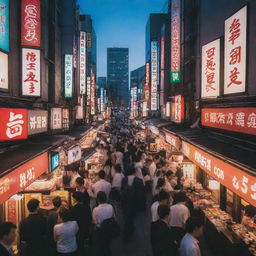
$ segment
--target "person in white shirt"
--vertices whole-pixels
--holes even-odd
[[[102,170],[98,173],[99,179],[96,183],[92,185],[92,190],[94,195],[94,199],[95,197],[96,199],[98,192],[102,191],[106,193],[108,199],[111,189],[111,184],[105,180],[105,177],[106,175],[104,170]]]
[[[59,215],[62,221],[62,223],[54,226],[54,239],[56,243],[57,247],[57,251],[58,255],[63,255],[75,256],[78,248],[77,246],[76,237],[77,233],[79,229],[78,225],[76,221],[71,221],[71,214],[69,210],[65,208],[63,208],[59,211]]]
[[[81,177],[79,173],[76,171],[72,171],[71,176],[70,187],[72,188],[76,188],[76,179],[79,177]]]
[[[156,164],[153,160],[149,159],[147,161],[146,159],[146,163],[148,161],[150,163],[149,168],[149,172],[152,179],[153,179],[154,175],[155,177],[157,166],[156,168]]]
[[[180,246],[180,255],[183,256],[201,256],[201,252],[200,250],[198,238],[203,234],[203,229],[204,223],[202,219],[194,217],[192,217],[188,219],[186,223],[186,231],[187,231],[186,235],[182,238]]]
[[[163,190],[161,190],[158,195],[158,200],[152,204],[151,208],[151,212],[152,222],[154,222],[158,220],[159,219],[158,210],[158,206],[161,205],[165,205],[169,206],[170,202],[170,194]]]
[[[107,197],[105,192],[101,191],[99,191],[97,195],[97,201],[99,205],[93,209],[92,218],[93,216],[93,223],[99,228],[104,220],[110,219],[110,218],[114,217],[114,210],[111,204],[107,204]]]
[[[123,163],[123,154],[120,149],[121,148],[117,148],[117,150],[115,152],[116,160],[116,164],[118,164],[122,165]]]
[[[113,176],[112,184],[112,188],[114,188],[120,190],[121,190],[122,180],[124,177],[124,175],[122,173],[122,168],[120,164],[119,164],[115,166],[115,172]]]

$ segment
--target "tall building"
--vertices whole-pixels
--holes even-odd
[[[114,105],[122,105],[127,106],[129,101],[129,49],[127,48],[108,48],[107,53],[107,83],[110,95],[109,95]]]

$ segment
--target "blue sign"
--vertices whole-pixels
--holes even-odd
[[[0,0],[0,49],[4,51],[9,52],[9,0]]]
[[[51,156],[51,168],[52,172],[54,170],[58,167],[59,167],[60,163],[60,155],[61,154],[57,153]]]

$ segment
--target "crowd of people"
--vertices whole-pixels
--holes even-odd
[[[151,241],[153,256],[201,256],[198,238],[202,235],[204,223],[204,217],[201,212],[195,210],[183,191],[183,172],[179,165],[175,171],[169,169],[169,164],[164,150],[153,154],[149,152],[147,143],[136,138],[137,127],[125,120],[115,117],[108,129],[110,134],[107,138],[98,140],[98,149],[104,156],[104,161],[97,180],[94,184],[88,177],[88,171],[74,172],[69,182],[73,189],[72,196],[72,205],[58,197],[53,198],[54,208],[48,211],[40,210],[40,202],[36,199],[31,199],[27,205],[29,216],[22,220],[18,228],[19,256],[67,256],[94,255],[111,255],[111,240],[121,235],[124,242],[128,243],[133,239],[136,228],[135,221],[137,213],[150,210],[152,219],[151,228]],[[12,256],[11,246],[16,238],[16,226],[8,222],[0,224],[0,256]],[[123,220],[121,225],[116,215],[120,209]]]

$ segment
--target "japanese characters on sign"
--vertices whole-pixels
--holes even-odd
[[[104,99],[104,90],[103,86],[100,90],[100,107],[101,107],[100,111],[103,112],[104,112],[105,108]]]
[[[51,171],[55,170],[56,168],[60,166],[60,154],[58,153],[56,153],[52,155],[51,158]]]
[[[166,102],[166,115],[165,113],[166,117],[170,117],[171,113],[171,106],[170,102]]]
[[[91,77],[88,76],[87,79],[87,106],[90,106],[91,94]]]
[[[150,64],[148,61],[146,64],[146,73],[145,84],[143,92],[144,90],[144,102],[145,100],[148,104],[149,101],[149,97],[150,91],[149,92],[150,88],[149,90],[150,82]]]
[[[84,117],[84,111],[83,106],[78,105],[77,107],[76,105],[76,119],[79,120],[83,119]]]
[[[256,177],[248,174],[242,170],[224,161],[219,159],[204,151],[188,143],[183,141],[182,144],[182,150],[185,156],[186,156],[193,162],[198,166],[223,185],[237,194],[242,198],[252,205],[256,206]]]
[[[12,198],[11,198],[5,202],[5,220],[9,222],[11,222],[16,225],[18,225],[18,215],[19,217],[18,210],[18,201]]]
[[[165,132],[165,136],[166,142],[167,142],[178,150],[182,149],[181,148],[182,143],[179,137],[176,136],[168,132]]]
[[[158,108],[158,42],[156,41],[152,41],[151,44],[151,109],[152,111],[156,111]]]
[[[28,114],[26,109],[16,109],[4,108],[0,108],[0,140],[3,141],[15,140],[26,139],[27,137],[27,116]]]
[[[256,108],[203,108],[201,115],[202,125],[210,127],[244,133],[256,135]]]
[[[217,39],[207,44],[202,47],[202,57],[201,78],[201,96],[202,98],[213,97],[218,97],[220,94],[220,39]]]
[[[48,112],[43,110],[28,110],[28,135],[31,135],[46,132],[48,131]]]
[[[91,48],[92,46],[92,37],[90,32],[87,32],[87,48]]]
[[[68,130],[69,128],[69,109],[65,109],[67,108],[63,109],[62,110],[62,123],[63,129]]]
[[[70,98],[72,97],[73,85],[73,56],[69,54],[65,54],[65,80],[64,85],[65,93],[65,98]]]
[[[41,95],[41,91],[40,70],[40,50],[23,48],[22,51],[22,95],[25,96],[34,96],[38,97]]]
[[[172,121],[177,123],[181,123],[183,121],[184,117],[184,97],[180,96],[182,95],[176,95],[178,96],[174,96],[174,101],[172,117]]]
[[[145,117],[147,116],[147,103],[145,100],[142,105],[142,116]]]
[[[23,46],[27,46],[40,47],[41,39],[41,23],[40,0],[22,0],[21,11],[21,43]]]
[[[0,68],[1,66],[0,71],[0,89],[8,89],[8,55],[2,52],[0,52]]]
[[[224,83],[224,94],[228,94],[239,93],[245,92],[246,88],[246,52],[247,36],[246,38],[247,30],[247,6],[246,6],[240,10],[225,21],[225,50]]]
[[[81,147],[77,145],[77,146],[74,147],[68,151],[68,165],[80,160],[82,156],[82,154]]]
[[[62,109],[60,108],[51,108],[51,129],[53,130],[62,129]]]
[[[137,87],[132,87],[131,90],[131,117],[133,117],[133,118],[137,116]]]
[[[165,61],[164,56],[165,58],[165,38],[163,35],[161,38],[161,70],[164,70],[165,66]]]
[[[80,94],[85,94],[86,92],[86,32],[81,31],[80,34]]]
[[[172,83],[179,83],[180,81],[180,40],[181,34],[180,9],[181,1],[179,0],[172,0],[171,7],[171,77],[170,79]]]
[[[48,154],[47,152],[42,154],[22,165],[1,178],[0,179],[0,204],[4,202],[13,195],[20,191],[21,191],[31,184],[32,182],[48,170]]]
[[[95,75],[93,72],[91,75],[91,105],[90,103],[91,109],[91,115],[95,115],[96,102],[95,101]]]
[[[0,0],[0,49],[6,52],[9,52],[9,14],[9,0]]]

